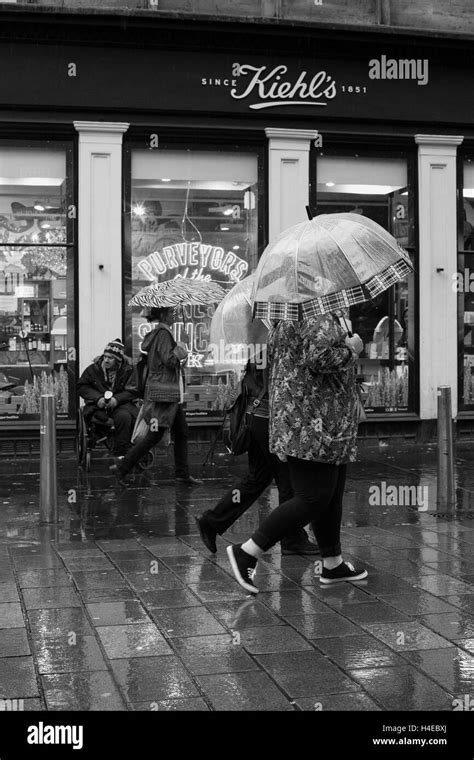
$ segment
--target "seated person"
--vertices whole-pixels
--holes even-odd
[[[125,356],[123,343],[117,339],[107,344],[102,355],[86,368],[78,382],[78,393],[85,401],[84,417],[87,422],[93,417],[106,424],[110,421],[115,429],[114,452],[115,456],[123,456],[128,450],[138,410],[133,402],[136,397],[132,391],[125,388],[133,369],[132,361]],[[108,391],[112,392],[112,396],[108,401],[103,395]]]

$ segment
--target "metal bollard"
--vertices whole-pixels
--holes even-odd
[[[450,507],[454,507],[455,501],[454,472],[453,447],[453,428],[451,406],[451,388],[448,386],[440,386],[437,393],[438,399],[438,417],[437,421],[438,455],[437,490],[437,505],[443,508]]]
[[[46,394],[40,397],[40,523],[58,523],[58,517],[56,454],[56,403],[54,395]]]

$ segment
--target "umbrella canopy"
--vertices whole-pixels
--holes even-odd
[[[225,294],[224,289],[216,283],[209,281],[195,280],[183,278],[178,278],[154,283],[141,289],[129,302],[128,306],[152,307],[159,308],[176,307],[181,305],[204,304],[221,301]]]
[[[254,281],[254,273],[236,283],[219,304],[212,318],[210,329],[210,343],[214,349],[214,359],[216,371],[235,370],[245,365],[248,359],[253,359],[260,351],[265,350],[267,341],[269,324],[257,319],[252,320],[252,314],[251,293]]]
[[[396,282],[405,279],[414,270],[408,255],[400,246],[395,238],[375,222],[361,215],[346,213],[321,215],[286,230],[264,250],[256,270],[251,299],[255,306],[255,315],[260,318],[296,320],[329,312],[369,300],[377,296]]]

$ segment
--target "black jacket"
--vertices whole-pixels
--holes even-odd
[[[104,356],[101,356],[85,369],[78,382],[78,393],[86,402],[86,412],[92,408],[96,408],[96,403],[104,394],[108,390],[112,390],[119,406],[135,399],[136,395],[133,391],[125,388],[133,369],[132,362],[126,357],[120,368],[117,371],[114,387],[107,383],[101,365]]]

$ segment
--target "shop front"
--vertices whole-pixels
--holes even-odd
[[[428,35],[342,28],[220,21],[215,19],[121,17],[117,14],[61,14],[24,11],[20,36],[17,14],[3,12],[11,43],[0,43],[0,62],[9,75],[0,85],[0,314],[0,430],[38,429],[38,398],[43,388],[54,389],[63,426],[74,433],[77,400],[75,386],[78,375],[111,339],[122,336],[128,356],[137,359],[143,338],[153,325],[127,303],[140,288],[154,281],[183,277],[216,282],[226,291],[252,273],[266,244],[285,228],[321,213],[349,212],[368,216],[388,230],[411,256],[416,273],[372,302],[349,308],[350,325],[364,340],[357,372],[368,389],[368,430],[371,434],[430,434],[436,415],[437,387],[448,384],[453,390],[453,415],[474,419],[474,366],[471,336],[474,265],[471,261],[474,187],[472,116],[463,96],[471,73],[467,41],[444,39],[442,45]],[[180,307],[173,329],[177,341],[187,334],[190,350],[186,371],[186,410],[192,429],[217,426],[247,358],[243,350],[212,344],[210,326],[216,303]],[[389,66],[415,56],[424,66]],[[24,41],[28,24],[36,30],[35,45]]]

